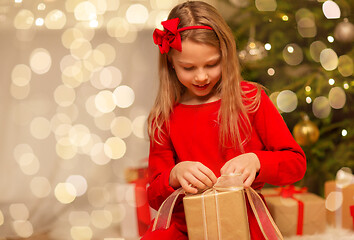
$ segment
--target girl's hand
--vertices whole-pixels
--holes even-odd
[[[186,193],[190,193],[194,194],[198,192],[198,189],[204,189],[208,187],[212,187],[217,179],[215,175],[211,170],[201,163],[199,162],[188,161],[184,161],[179,163],[171,170],[169,180],[169,185],[176,189],[182,187]]]
[[[242,175],[242,179],[244,183],[244,187],[247,188],[251,186],[255,178],[256,174],[260,169],[260,162],[256,154],[252,153],[247,153],[238,156],[232,159],[225,163],[225,165],[221,168],[220,173],[223,175],[234,173],[241,173]]]

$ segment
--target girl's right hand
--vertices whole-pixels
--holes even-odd
[[[188,161],[184,161],[179,163],[175,165],[175,167],[171,170],[169,180],[169,185],[175,189],[182,187],[186,193],[190,193],[194,194],[198,192],[198,188],[200,190],[211,187],[216,183],[217,178],[213,172],[203,164],[199,162]]]

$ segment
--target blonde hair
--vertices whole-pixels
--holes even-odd
[[[227,147],[237,147],[243,152],[243,144],[248,141],[251,131],[251,125],[247,113],[258,110],[260,99],[260,87],[257,83],[255,88],[248,90],[242,89],[240,83],[242,79],[236,50],[236,44],[231,30],[225,21],[213,6],[201,1],[189,1],[173,7],[167,19],[180,18],[179,28],[198,25],[209,26],[214,30],[198,29],[188,30],[180,32],[182,41],[188,39],[196,42],[210,45],[220,49],[222,70],[222,78],[216,86],[215,90],[221,97],[221,104],[218,119],[220,128],[219,133],[222,146]],[[149,134],[152,143],[156,142],[160,144],[163,142],[164,134],[169,135],[164,130],[168,131],[168,122],[174,106],[181,98],[186,88],[180,83],[172,66],[168,59],[168,54],[160,54],[159,59],[159,74],[160,84],[156,100],[148,118]],[[246,98],[246,94],[256,90],[257,92],[250,98]],[[227,146],[228,140],[231,140],[231,146]],[[245,137],[245,139],[241,139],[241,131]],[[246,101],[251,104],[245,104]]]

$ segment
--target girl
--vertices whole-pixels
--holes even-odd
[[[162,203],[172,192],[181,187],[188,193],[196,193],[200,190],[213,186],[220,174],[241,173],[245,186],[260,190],[266,182],[275,185],[291,184],[301,179],[305,173],[306,165],[305,155],[293,138],[281,116],[260,86],[243,80],[241,76],[233,34],[216,9],[208,4],[200,1],[189,1],[172,8],[167,21],[163,22],[164,31],[154,30],[154,41],[160,48],[159,65],[160,85],[157,98],[149,117],[149,125],[150,143],[148,200],[153,208],[158,209]],[[142,239],[188,239],[182,200],[175,205],[170,229],[151,232],[151,227]],[[252,239],[264,239],[252,211],[248,207],[250,233]]]

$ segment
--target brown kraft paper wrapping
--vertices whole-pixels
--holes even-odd
[[[209,191],[203,194],[189,195],[183,198],[184,209],[185,213],[189,239],[192,240],[198,240],[205,239],[207,233],[207,239],[219,239],[219,235],[221,236],[220,240],[233,240],[235,239],[250,240],[246,203],[243,189],[236,191],[227,191],[225,192]],[[203,214],[203,206],[205,210]],[[219,225],[217,221],[219,218]]]
[[[353,230],[353,218],[350,212],[350,206],[354,206],[354,185],[353,183],[343,188],[336,187],[336,181],[326,181],[325,184],[325,196],[327,200],[327,208],[326,212],[327,222],[331,225],[340,228],[344,228],[348,229]],[[343,196],[343,201],[341,205],[340,203],[341,199],[333,197],[329,198],[330,193],[336,194],[333,196],[338,196],[338,194]],[[331,206],[340,206],[334,212]],[[327,209],[331,209],[331,211]]]
[[[298,202],[291,198],[286,198],[279,196],[274,196],[272,195],[279,193],[275,190],[271,189],[262,189],[262,193],[264,196],[268,207],[271,214],[281,233],[285,236],[297,235],[298,213]],[[325,201],[324,199],[314,194],[305,192],[304,193],[294,194],[293,197],[300,201],[302,201],[304,205],[303,227],[303,231],[302,235],[309,235],[324,232],[325,228],[326,228]]]

